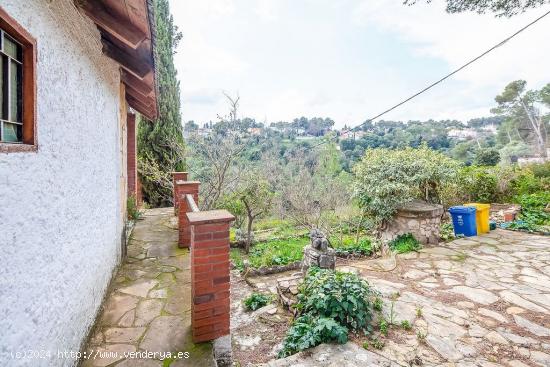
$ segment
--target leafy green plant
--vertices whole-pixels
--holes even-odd
[[[139,208],[138,206],[136,196],[132,195],[127,198],[127,213],[128,219],[134,220],[138,220],[142,218],[143,217],[143,213]]]
[[[232,263],[238,270],[243,271],[244,269],[244,259],[240,249],[235,248],[230,250],[230,259]]]
[[[303,249],[309,242],[309,238],[305,237],[300,237],[296,238],[283,240],[272,240],[257,244],[250,251],[249,258],[251,266],[257,268],[261,266],[284,265],[301,260],[303,256]]]
[[[418,317],[422,317],[423,314],[422,307],[421,308],[420,306],[416,308],[416,316]]]
[[[372,254],[372,243],[370,238],[365,237],[356,242],[353,238],[349,241],[331,241],[331,243],[334,247],[337,256],[359,255],[364,256],[368,256]]]
[[[297,309],[300,316],[295,321],[287,333],[283,347],[277,356],[284,357],[297,352],[317,345],[323,342],[331,342],[346,343],[348,330],[361,331],[367,334],[373,329],[371,324],[374,314],[374,301],[379,294],[371,289],[368,283],[354,274],[318,268],[309,268],[303,283],[299,286],[299,291]]]
[[[371,323],[374,313],[374,300],[378,294],[370,286],[367,281],[351,273],[315,268],[310,268],[300,288],[298,299],[297,309],[303,314],[310,314],[333,318],[345,326],[353,330],[360,330],[368,334],[372,329]]]
[[[385,344],[385,342],[377,338],[376,338],[372,340],[372,346],[376,349],[380,350],[384,348]]]
[[[383,317],[380,321],[379,327],[380,329],[380,333],[385,336],[389,335],[388,334],[388,332],[389,326],[387,320],[386,321]]]
[[[440,227],[440,239],[445,242],[447,242],[451,241],[455,238],[454,234],[454,230],[452,224],[450,223],[442,223]]]
[[[303,249],[309,242],[309,238],[305,237],[298,237],[282,240],[271,240],[254,244],[247,255],[242,249],[231,249],[231,260],[238,270],[244,270],[244,260],[247,259],[251,267],[256,269],[263,266],[285,265],[302,260],[303,256]]]
[[[421,343],[425,343],[426,339],[427,336],[425,332],[418,330],[417,333],[417,340]]]
[[[349,330],[331,318],[323,317],[314,317],[310,315],[304,315],[296,319],[287,334],[282,347],[278,354],[278,358],[284,358],[297,352],[320,344],[324,342],[335,342],[343,344],[348,340],[347,334]]]
[[[381,312],[383,308],[383,302],[381,298],[380,297],[376,297],[373,302],[373,306],[374,310]]]
[[[547,231],[550,224],[550,213],[547,208],[550,206],[550,192],[540,192],[540,193],[520,195],[516,200],[521,206],[521,211],[519,217],[519,219],[509,224],[507,228],[519,230],[532,231]]]
[[[403,329],[406,330],[411,330],[412,328],[412,327],[409,321],[407,320],[402,320],[400,324]]]
[[[389,245],[390,249],[399,253],[406,253],[420,250],[422,247],[421,243],[410,233],[400,235],[390,242]]]
[[[246,310],[250,311],[254,311],[269,304],[272,300],[272,296],[270,295],[263,294],[259,293],[253,293],[242,301],[244,305]]]

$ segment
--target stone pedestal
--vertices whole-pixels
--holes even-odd
[[[444,212],[443,206],[435,204],[431,204],[421,201],[414,201],[399,208],[394,218],[390,221],[385,229],[381,231],[381,238],[384,243],[390,242],[401,234],[410,233],[420,242],[425,245],[428,244],[438,244],[440,237],[440,231],[441,217]]]
[[[328,241],[321,231],[313,229],[310,234],[311,243],[303,248],[304,253],[302,265],[302,271],[306,272],[308,268],[314,266],[325,269],[335,269],[336,255],[334,249],[328,247]]]

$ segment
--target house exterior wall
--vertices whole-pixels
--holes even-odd
[[[120,146],[122,126],[120,121],[119,70],[116,64],[102,55],[99,32],[90,20],[79,13],[71,0],[1,0],[0,6],[37,39],[37,153],[0,153],[0,366],[67,366],[76,364],[74,359],[59,356],[58,351],[78,352],[95,318],[114,270],[120,260],[124,219],[122,215],[121,177],[125,176],[120,155],[126,148]],[[14,354],[13,353],[43,350],[45,359]]]

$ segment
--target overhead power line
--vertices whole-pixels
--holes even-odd
[[[545,17],[550,14],[550,10],[523,27],[497,44],[493,46],[481,54],[461,66],[428,86],[407,98],[389,108],[375,116],[354,127],[344,131],[343,133],[346,134],[352,132],[366,124],[375,120],[397,108],[422,94],[454,75],[485,56],[521,33]],[[325,140],[311,147],[315,148],[328,142],[330,140]]]

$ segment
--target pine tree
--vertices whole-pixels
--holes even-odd
[[[156,29],[155,65],[157,72],[159,117],[153,122],[140,115],[138,122],[138,168],[143,191],[144,200],[154,207],[172,205],[172,186],[171,171],[180,171],[185,168],[184,153],[184,146],[180,110],[180,88],[173,58],[174,53],[181,36],[173,22],[173,18],[170,13],[168,0],[154,0],[154,14]]]

